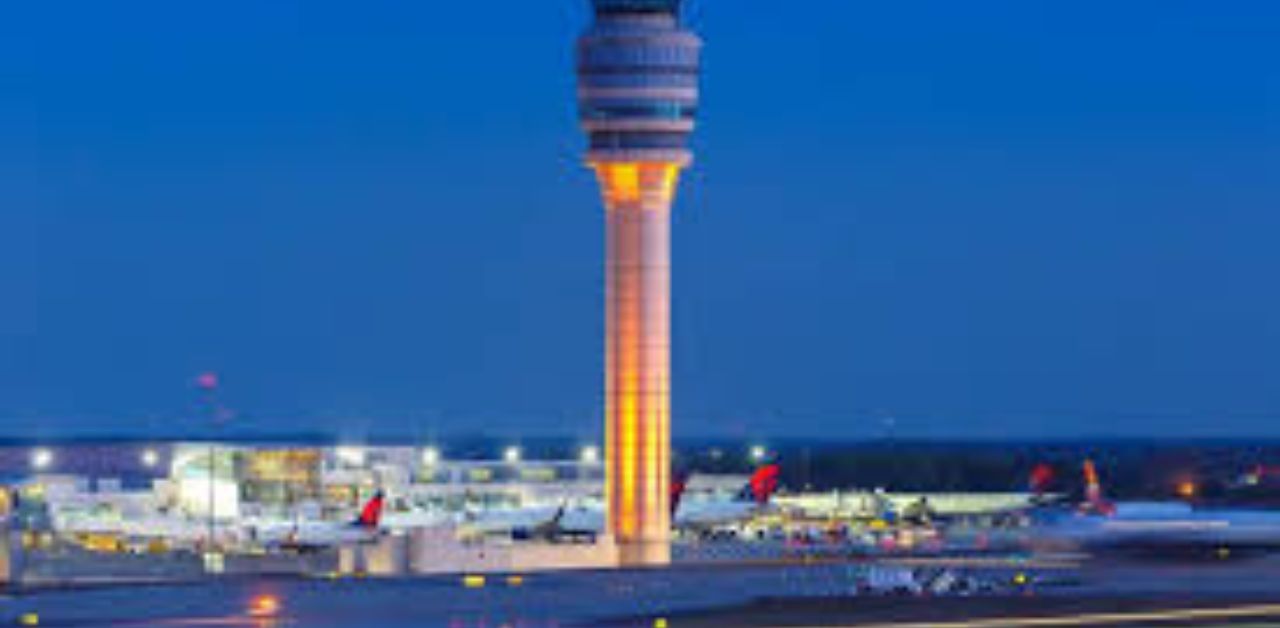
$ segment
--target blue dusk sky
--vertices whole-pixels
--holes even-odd
[[[696,163],[684,179],[675,215],[674,418],[676,435],[977,436],[1280,435],[1280,3],[1269,1],[996,1],[702,0],[688,16],[707,41]],[[590,16],[579,0],[115,2],[50,0],[0,6],[0,435],[35,436],[188,430],[200,425],[192,377],[215,370],[238,426],[266,432],[560,434],[593,437],[602,429],[602,212],[574,118],[573,41]]]

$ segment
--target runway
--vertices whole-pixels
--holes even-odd
[[[25,613],[38,614],[41,626],[356,626],[520,626],[525,628],[574,626],[635,627],[670,626],[907,626],[953,628],[1002,628],[1014,626],[1280,625],[1280,561],[1267,560],[1188,565],[1092,561],[1077,565],[989,557],[957,561],[968,570],[998,579],[1026,573],[1046,585],[964,597],[854,595],[853,576],[868,566],[866,560],[674,567],[669,569],[493,575],[468,580],[457,576],[403,579],[295,579],[235,578],[176,585],[146,585],[29,592],[0,600],[0,624],[14,625]],[[945,559],[926,559],[931,570]]]

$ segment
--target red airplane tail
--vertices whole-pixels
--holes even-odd
[[[670,516],[674,519],[689,480],[691,474],[685,473],[676,473],[672,475],[672,480],[669,491]]]
[[[779,487],[780,469],[778,463],[770,463],[760,467],[754,472],[742,493],[743,498],[752,500],[761,505],[767,504]]]
[[[1034,467],[1030,474],[1028,485],[1030,491],[1040,498],[1049,492],[1056,478],[1056,474],[1052,466],[1047,463],[1040,463]]]
[[[354,523],[356,526],[367,528],[377,528],[380,523],[384,502],[384,496],[382,491],[378,491],[373,495],[363,507],[359,516]]]

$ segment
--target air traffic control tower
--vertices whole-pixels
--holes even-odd
[[[660,565],[670,561],[670,210],[679,174],[693,159],[688,145],[697,106],[701,39],[681,25],[681,0],[593,0],[594,22],[578,43],[578,95],[581,126],[590,138],[585,162],[597,173],[606,211],[606,352],[605,361],[606,485],[608,528],[622,565]]]

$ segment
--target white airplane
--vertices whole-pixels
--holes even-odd
[[[421,510],[413,510],[396,512],[384,510],[379,523],[382,529],[390,531],[404,531],[455,524],[456,516],[447,513]]]
[[[82,516],[55,514],[52,518],[52,529],[59,534],[70,535],[108,535],[132,542],[159,540],[171,546],[198,546],[208,538],[209,529],[206,522],[180,517],[161,515],[139,515],[133,514],[120,517],[96,516]],[[226,530],[224,525],[218,531]]]
[[[605,528],[605,518],[602,504],[597,502],[572,506],[566,503],[556,506],[540,506],[488,512],[472,516],[466,527],[479,534],[491,536],[510,536],[518,540],[540,540],[553,542],[590,540],[602,534]],[[745,522],[769,507],[769,501],[777,489],[780,469],[776,463],[771,463],[756,470],[741,491],[731,499],[682,500],[688,478],[676,478],[670,489],[673,528],[686,531],[705,532]]]
[[[472,512],[463,515],[460,526],[463,531],[472,535],[496,537],[508,537],[518,540],[539,540],[555,542],[563,540],[589,540],[600,534],[605,526],[602,506],[598,503],[580,503],[574,506],[566,502],[558,506],[542,505]]]
[[[1082,548],[1113,554],[1133,554],[1157,557],[1227,557],[1280,551],[1280,511],[1231,509],[1198,509],[1184,502],[1109,502],[1104,498],[1096,470],[1091,461],[1085,461],[1084,468],[1086,483],[1086,501],[1076,512],[1058,512],[1056,517],[1035,530],[1037,540],[1068,543]]]
[[[369,543],[377,539],[383,532],[382,517],[385,499],[382,492],[378,491],[365,504],[357,518],[349,522],[323,521],[307,521],[249,524],[250,536],[262,545],[291,551],[306,552],[347,545]]]
[[[679,530],[705,532],[719,527],[730,526],[745,522],[769,508],[770,500],[778,488],[780,469],[777,463],[770,463],[760,467],[753,473],[748,482],[731,500],[682,500],[687,478],[674,482],[672,489],[673,527]]]
[[[207,522],[189,517],[161,512],[147,495],[116,495],[80,494],[61,498],[47,503],[50,529],[59,534],[70,535],[107,535],[137,541],[161,540],[171,545],[195,545],[207,539],[209,531]]]

